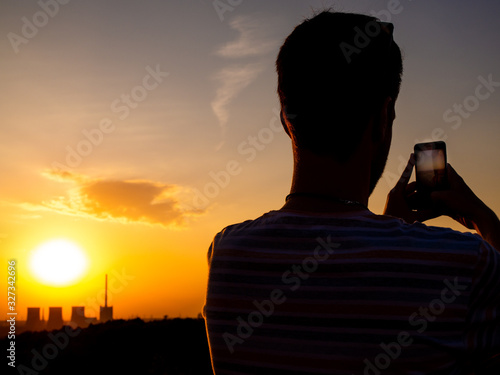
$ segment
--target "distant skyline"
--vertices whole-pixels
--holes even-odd
[[[207,277],[206,253],[214,235],[224,227],[281,207],[289,191],[292,168],[290,142],[280,125],[274,63],[279,47],[295,26],[315,11],[331,6],[336,10],[375,15],[394,24],[394,38],[404,53],[403,85],[397,104],[392,147],[386,169],[368,205],[375,214],[383,211],[386,195],[398,179],[415,143],[430,140],[445,140],[449,161],[472,188],[495,212],[500,213],[499,139],[500,97],[499,3],[491,1],[365,1],[241,0],[131,1],[7,0],[0,2],[0,81],[3,87],[0,96],[0,170],[3,178],[0,187],[0,263],[16,258],[19,319],[25,319],[27,306],[62,306],[65,321],[69,319],[70,306],[84,306],[88,315],[97,316],[103,289],[103,274],[110,275],[110,299],[116,319],[134,316],[196,316],[202,309]],[[76,284],[59,287],[44,285],[28,267],[35,248],[54,239],[65,239],[78,245],[89,259],[87,271]],[[466,231],[451,219],[443,218],[429,222]],[[0,288],[6,289],[7,276],[0,277]]]

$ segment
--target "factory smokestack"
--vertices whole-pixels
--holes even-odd
[[[108,288],[107,283],[108,285],[107,273],[105,276],[105,306],[103,306],[107,308],[108,307],[107,304],[107,290]]]
[[[108,282],[107,273],[105,276],[105,293],[104,306],[100,306],[100,315],[99,319],[101,322],[105,322],[113,319],[113,306],[108,306],[108,297],[107,292],[108,286]]]

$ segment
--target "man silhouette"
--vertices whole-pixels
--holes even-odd
[[[451,166],[446,165],[450,189],[431,193],[432,208],[419,207],[415,183],[409,183],[414,164],[413,154],[399,181],[389,194],[383,216],[368,211],[368,199],[383,172],[390,148],[396,101],[401,80],[402,64],[400,51],[392,36],[393,26],[365,15],[323,12],[296,27],[281,47],[277,60],[278,84],[283,127],[292,140],[294,168],[290,193],[282,209],[271,211],[256,219],[229,226],[217,234],[209,250],[209,276],[206,303],[204,310],[214,372],[220,374],[467,374],[473,371],[488,373],[496,366],[495,357],[500,351],[500,252],[500,223],[497,217],[469,188]],[[420,223],[444,213],[480,234],[461,233],[445,228],[430,227]]]

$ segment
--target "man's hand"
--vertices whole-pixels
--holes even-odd
[[[468,186],[460,175],[454,169],[449,163],[447,166],[447,175],[450,187],[448,190],[431,192],[431,197],[433,204],[441,208],[441,214],[449,216],[469,229],[474,229],[487,241],[497,249],[500,250],[500,221],[494,212],[484,203],[480,200]]]
[[[420,209],[414,210],[417,201],[416,182],[408,183],[410,179],[414,166],[415,162],[414,154],[411,154],[407,165],[395,187],[389,192],[384,210],[384,214],[400,218],[409,223],[412,223],[418,221],[422,222],[441,215],[434,210],[429,208],[425,209]]]
[[[435,191],[430,194],[432,204],[430,209],[426,204],[425,208],[421,205],[415,182],[408,183],[415,163],[414,154],[411,154],[409,161],[399,181],[388,195],[384,214],[398,217],[409,223],[417,221],[422,222],[443,215],[449,216],[469,229],[475,229],[482,237],[496,248],[500,250],[500,222],[494,212],[479,199],[458,174],[451,165],[447,163],[447,176],[449,184],[449,189],[441,191]]]
[[[447,166],[447,177],[449,184],[449,189],[441,191],[435,191],[431,193],[431,199],[434,204],[439,207],[442,215],[446,215],[452,218],[469,229],[476,229],[474,222],[477,217],[489,209],[474,193],[468,186],[463,179],[454,169],[449,163]]]

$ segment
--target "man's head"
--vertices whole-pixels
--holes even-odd
[[[388,102],[392,109],[389,121],[391,126],[394,115],[394,104],[399,92],[402,70],[402,62],[400,50],[392,38],[392,25],[379,22],[373,17],[357,14],[338,13],[325,11],[305,21],[294,29],[281,48],[276,63],[278,75],[278,92],[282,108],[282,121],[297,150],[306,149],[318,155],[331,157],[340,162],[348,160],[355,151],[370,123],[377,127],[381,108]]]

